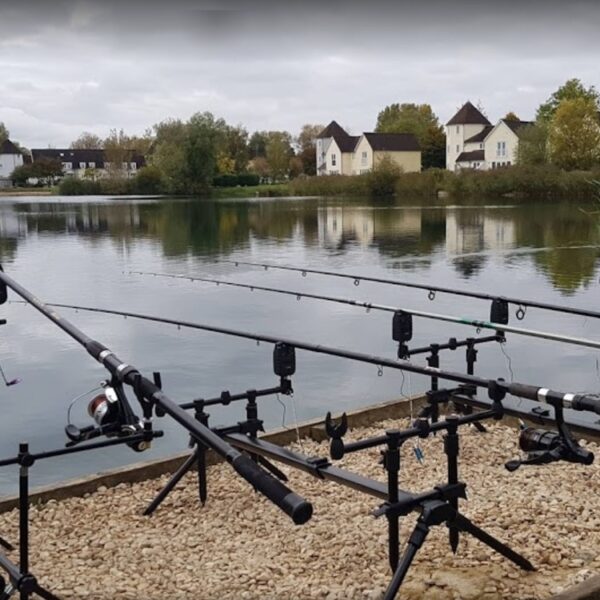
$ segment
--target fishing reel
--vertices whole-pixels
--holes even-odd
[[[103,392],[95,396],[89,401],[87,409],[88,414],[95,423],[81,428],[69,422],[65,428],[65,432],[70,441],[65,446],[70,447],[85,441],[102,436],[109,437],[125,437],[144,432],[144,426],[140,419],[133,413],[126,396],[121,383],[116,381],[108,382],[104,381],[101,385]],[[150,440],[138,440],[126,444],[135,451],[140,452],[150,448]]]
[[[594,459],[593,453],[581,447],[568,431],[564,425],[556,431],[527,427],[522,424],[519,439],[520,449],[528,456],[524,459],[508,461],[505,466],[511,473],[523,465],[540,465],[560,461],[589,465],[593,463]]]

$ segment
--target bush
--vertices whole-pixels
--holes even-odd
[[[71,196],[82,195],[99,195],[103,193],[99,181],[94,181],[79,179],[72,177],[65,177],[60,183],[58,187],[59,193],[61,195]]]
[[[260,184],[260,177],[256,174],[222,174],[213,178],[213,187],[235,187],[240,186],[244,187],[249,186],[256,186]]]
[[[155,166],[150,165],[142,168],[137,174],[133,183],[133,187],[138,194],[160,194],[163,190],[163,185],[162,176],[160,170]]]
[[[371,196],[381,197],[394,195],[396,189],[396,185],[402,174],[402,169],[388,157],[384,157],[375,167],[371,172],[366,175],[367,188]]]

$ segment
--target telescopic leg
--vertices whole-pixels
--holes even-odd
[[[155,498],[148,506],[143,513],[146,516],[151,515],[158,507],[175,486],[188,471],[192,468],[198,457],[198,449],[196,449],[186,460],[171,478]]]
[[[423,517],[420,517],[415,528],[412,533],[408,541],[407,547],[398,566],[395,571],[392,579],[384,595],[383,600],[393,600],[395,597],[419,549],[423,544],[430,530],[429,525],[424,521]]]
[[[456,513],[453,524],[463,531],[470,534],[521,568],[527,571],[534,571],[536,570],[532,563],[524,557],[513,550],[505,544],[484,531],[460,513]]]
[[[33,592],[45,600],[60,600],[59,598],[47,590],[38,585],[36,585]]]

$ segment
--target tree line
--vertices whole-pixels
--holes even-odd
[[[110,163],[109,178],[122,179],[121,165],[135,154],[143,155],[148,165],[137,174],[140,189],[175,194],[203,194],[214,186],[252,185],[261,182],[278,182],[316,174],[316,158],[315,139],[325,126],[321,124],[305,124],[296,136],[286,131],[256,131],[250,134],[242,124],[232,125],[208,112],[198,112],[187,120],[169,118],[148,129],[141,135],[128,135],[122,130],[112,129],[106,139],[85,131],[70,144],[73,149],[103,149],[106,162]],[[538,107],[535,122],[522,130],[517,163],[523,165],[549,165],[566,170],[588,170],[600,164],[600,97],[594,86],[586,87],[577,79],[570,79]],[[375,131],[383,133],[413,133],[421,145],[423,170],[445,167],[446,138],[443,126],[429,104],[393,103],[383,108],[377,115]],[[23,184],[32,177],[49,184],[62,175],[62,168],[59,161],[42,160],[18,168],[12,176],[16,184]],[[7,128],[0,122],[0,143],[10,135]],[[520,120],[512,111],[503,118],[507,120]],[[97,175],[91,170],[85,178],[94,181]]]

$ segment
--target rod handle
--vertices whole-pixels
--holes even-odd
[[[572,409],[579,411],[587,411],[594,412],[600,415],[600,399],[598,398],[582,395],[578,395],[573,399],[572,404]]]
[[[297,526],[305,523],[311,518],[313,511],[312,504],[293,492],[282,483],[256,464],[251,458],[244,454],[241,454],[232,461],[232,465],[235,470],[254,487],[290,517]]]

